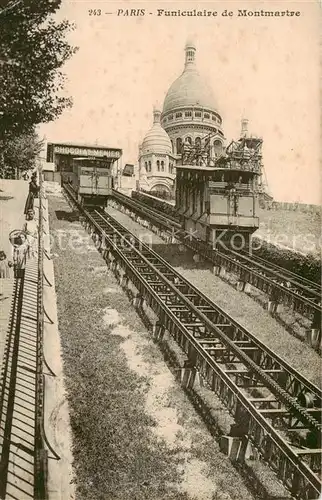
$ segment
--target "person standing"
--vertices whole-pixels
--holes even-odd
[[[37,184],[37,175],[35,171],[31,176],[31,180],[29,184],[29,191],[26,202],[24,212],[25,216],[26,214],[27,216],[28,210],[33,210],[34,203],[34,199],[38,197],[39,187]]]
[[[27,220],[24,225],[23,229],[27,236],[28,248],[28,257],[35,257],[35,256],[37,252],[36,247],[37,247],[38,227],[38,223],[35,219],[35,214],[34,210],[30,209],[27,214],[26,219]]]
[[[4,251],[2,249],[0,252],[0,278],[6,278],[4,279],[10,278],[10,272],[9,270],[11,266],[12,268],[12,263],[8,261],[7,257]]]
[[[21,233],[20,235],[15,238],[13,246],[13,258],[14,270],[15,278],[22,278],[24,274],[26,263],[29,245],[25,234]]]

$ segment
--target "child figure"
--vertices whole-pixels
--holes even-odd
[[[26,219],[27,221],[24,225],[24,230],[27,236],[28,248],[28,257],[35,257],[37,250],[36,252],[38,233],[38,224],[34,217],[35,213],[33,209],[29,209],[27,213]]]
[[[0,253],[0,278],[10,278],[10,273],[9,268],[12,267],[12,263],[7,260],[7,257],[4,251],[1,250]]]
[[[29,248],[29,245],[25,234],[21,233],[20,235],[16,237],[13,246],[14,248],[13,255],[15,278],[21,278],[23,277],[26,264],[26,260]]]

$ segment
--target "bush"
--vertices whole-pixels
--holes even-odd
[[[253,250],[253,254],[288,270],[316,283],[321,283],[321,263],[317,256],[310,254],[306,255],[276,246],[263,240],[259,240],[258,238],[253,238],[254,246],[260,248],[257,250]]]

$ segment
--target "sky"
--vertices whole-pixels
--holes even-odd
[[[62,7],[57,15],[58,19],[66,18],[76,24],[76,30],[69,35],[69,41],[80,49],[63,68],[67,77],[66,94],[73,97],[74,106],[54,122],[40,126],[39,131],[49,142],[83,142],[123,148],[123,163],[137,163],[138,146],[151,126],[153,106],[162,107],[166,93],[172,82],[181,74],[184,64],[184,48],[187,38],[193,38],[197,47],[196,60],[199,71],[212,87],[223,122],[223,129],[228,143],[240,135],[240,121],[243,116],[249,120],[249,132],[263,138],[263,161],[269,189],[276,200],[321,203],[320,154],[319,48],[320,8],[317,1],[295,2],[286,0],[277,2],[229,0],[224,2],[166,1],[135,2],[131,1],[110,2],[102,0],[63,0]],[[172,10],[201,10],[216,11],[218,16],[204,17],[165,17],[157,15],[157,9]],[[300,16],[286,17],[238,17],[238,9],[274,11],[300,11]],[[146,9],[145,16],[117,16],[117,10]],[[89,15],[95,9],[101,9],[101,15]],[[222,16],[225,10],[233,12],[233,16]]]

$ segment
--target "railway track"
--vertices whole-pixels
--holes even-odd
[[[321,285],[320,285],[290,271],[278,265],[264,259],[256,255],[250,258],[249,254],[245,251],[240,251],[239,254],[242,258],[249,259],[250,261],[254,260],[259,267],[264,266],[266,270],[267,268],[273,271],[275,275],[278,275],[284,279],[284,280],[289,282],[290,286],[294,285],[294,289],[302,287],[306,292],[311,293],[316,300],[320,299],[321,289]]]
[[[248,439],[295,498],[306,500],[318,499],[321,489],[320,470],[321,448],[321,408],[322,392],[268,348],[179,274],[163,259],[149,247],[145,245],[114,219],[101,210],[90,209],[83,212],[92,230],[92,236],[108,261],[112,261],[124,285],[130,280],[137,290],[137,300],[151,308],[159,318],[159,327],[167,330],[176,340],[186,354],[192,371],[197,370],[210,389],[216,393],[239,424],[242,435]],[[291,436],[301,436],[301,444]]]
[[[15,279],[13,299],[1,373],[0,400],[0,499],[30,499],[47,500],[47,453],[43,429],[44,389],[43,366],[43,260],[42,223],[42,208],[40,199],[39,223],[38,258],[27,262],[23,277]]]
[[[185,245],[212,262],[218,268],[222,267],[237,274],[242,284],[248,283],[268,294],[277,303],[281,302],[295,311],[310,319],[315,318],[315,323],[319,325],[321,312],[321,286],[257,256],[251,256],[244,251],[234,251],[230,249],[223,251],[212,249],[210,245],[206,244],[183,231],[177,218],[165,216],[160,212],[150,208],[145,204],[129,197],[113,189],[113,196],[115,200],[142,216],[149,219],[152,223],[174,235],[176,239],[183,241]]]

